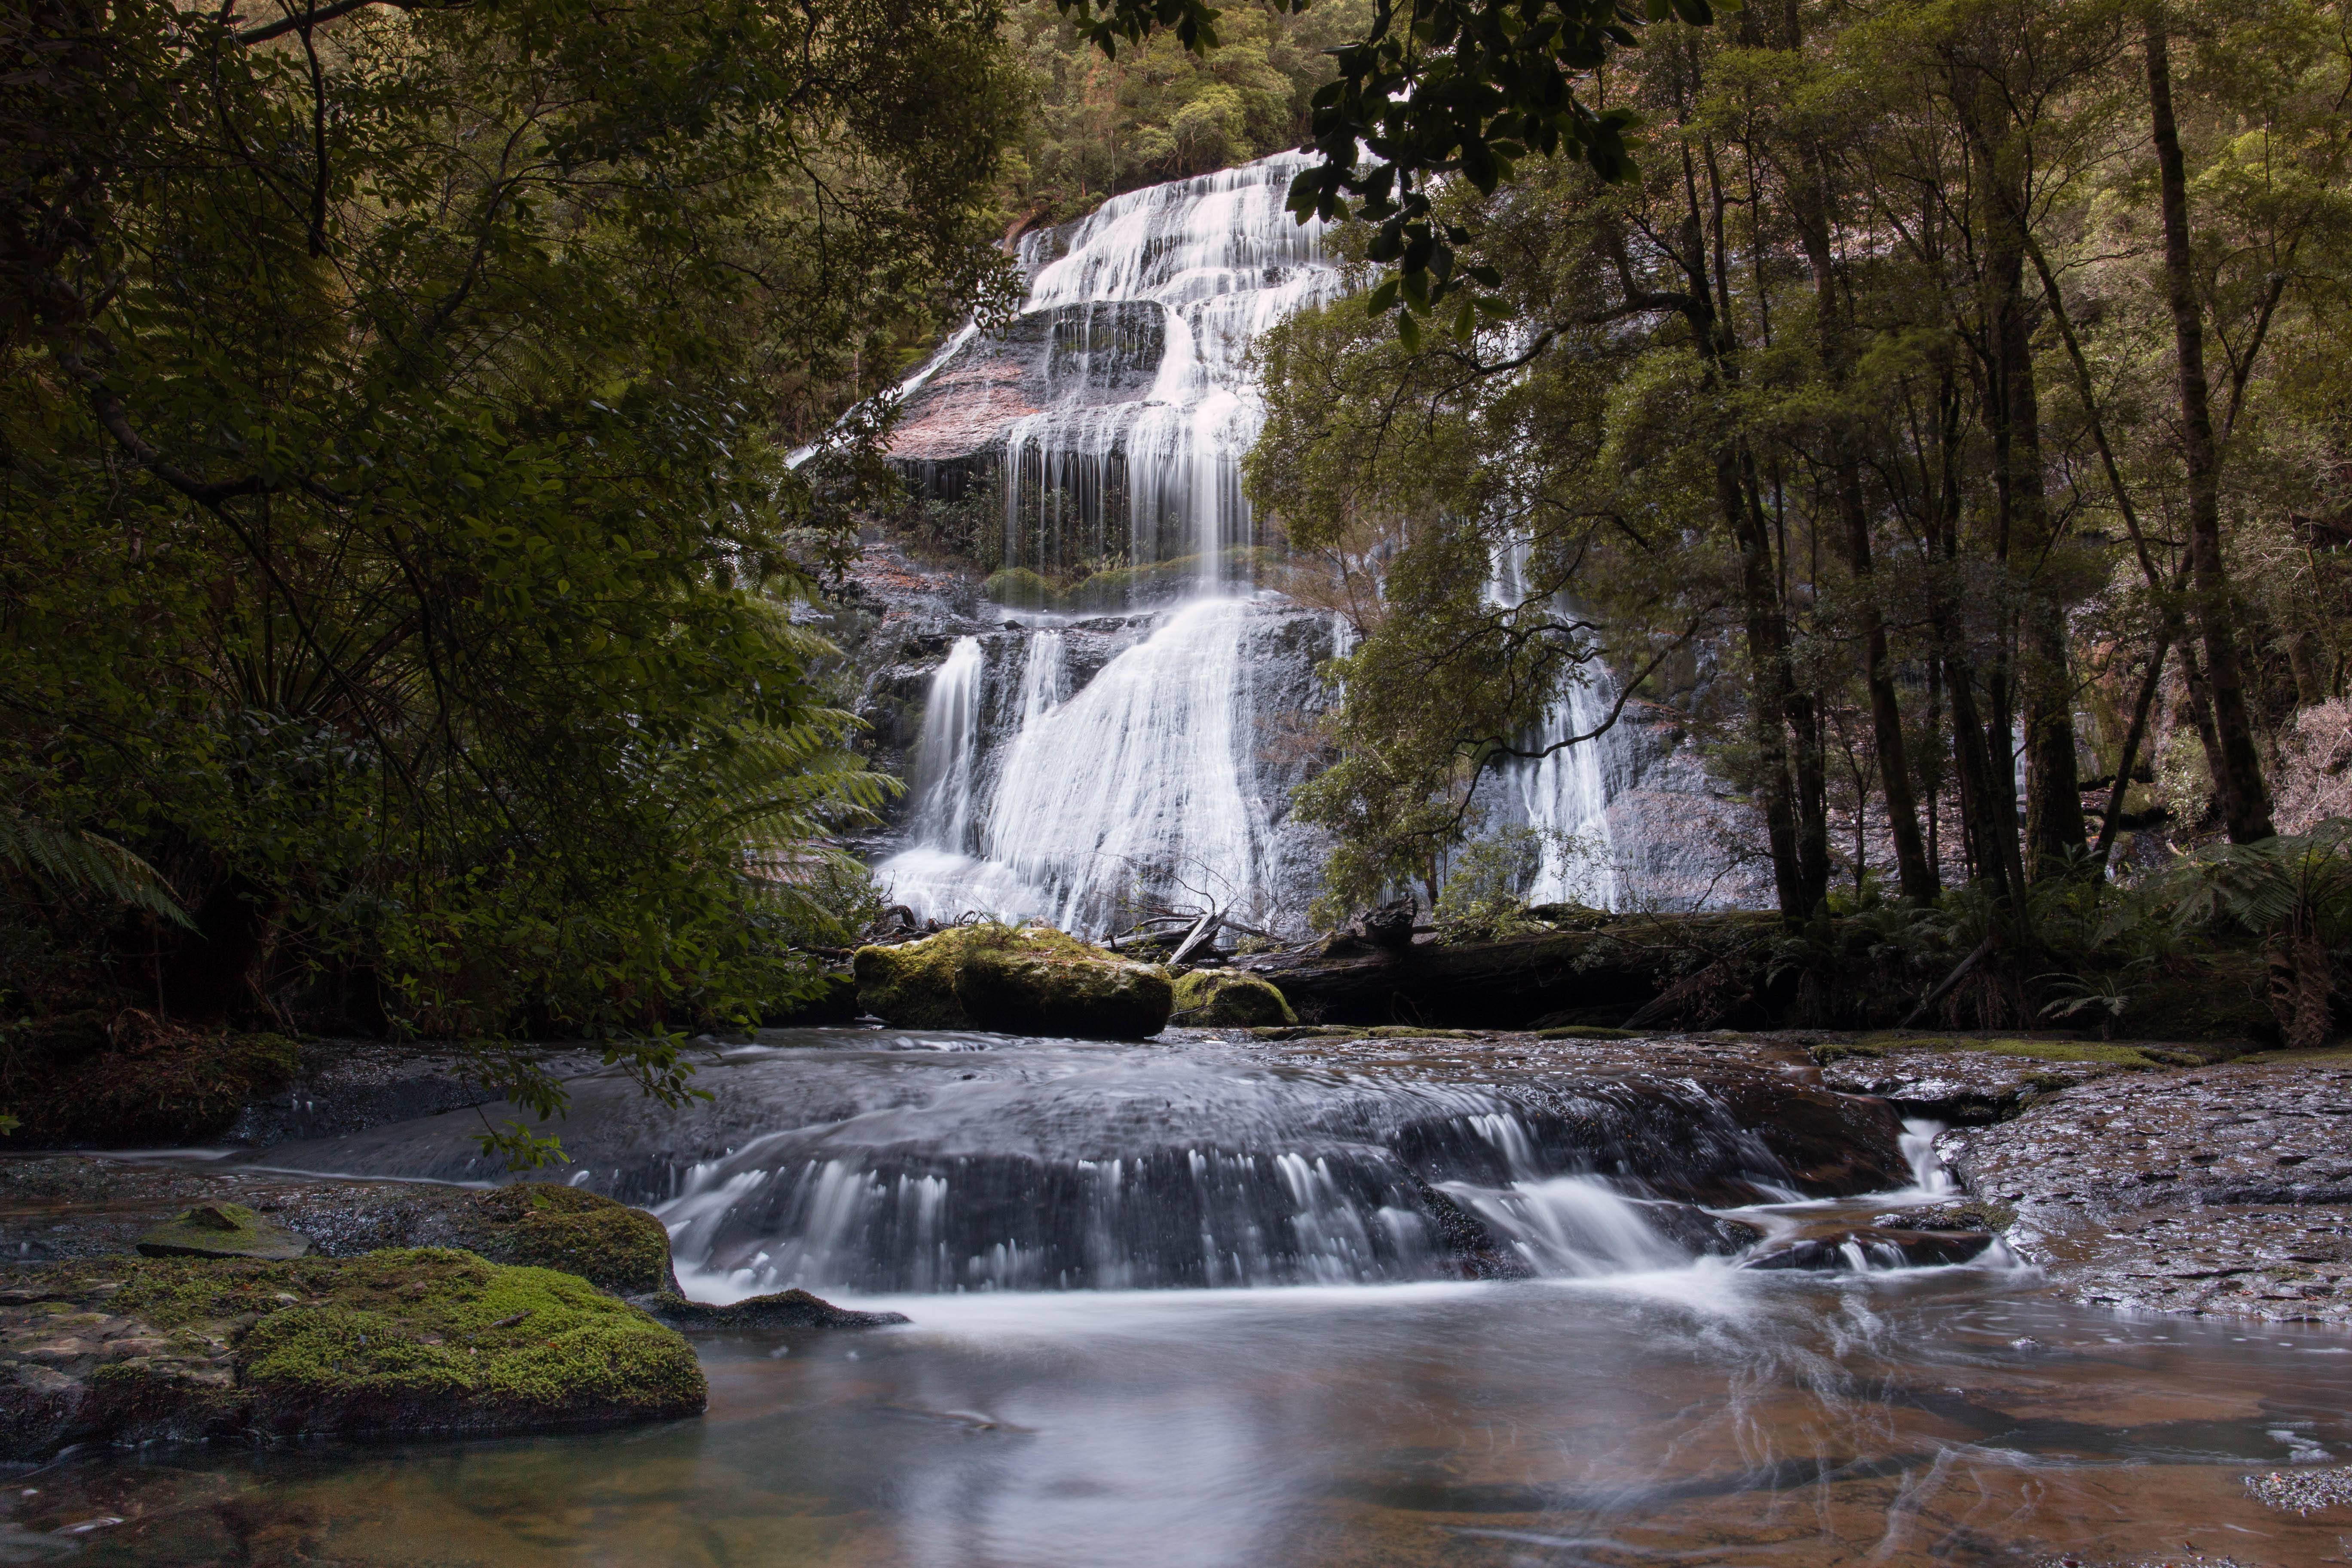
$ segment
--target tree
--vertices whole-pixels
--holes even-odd
[[[818,432],[890,366],[910,326],[1005,309],[1013,286],[986,210],[1020,102],[993,6],[940,0],[597,7],[563,0],[473,5],[281,6],[268,16],[56,0],[0,21],[0,783],[16,819],[129,846],[182,893],[195,931],[63,908],[52,879],[7,882],[12,914],[81,944],[88,985],[196,1020],[323,1007],[444,1032],[658,1029],[670,1020],[747,1016],[808,983],[808,964],[761,931],[814,842],[883,798],[812,668],[824,645],[791,623],[859,453],[786,467],[783,442]]]

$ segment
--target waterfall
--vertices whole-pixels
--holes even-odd
[[[973,773],[980,734],[979,701],[983,656],[977,637],[959,638],[932,680],[919,745],[914,823],[923,841],[943,848],[961,850],[972,835]]]
[[[1118,196],[1076,225],[1025,236],[1018,256],[1032,282],[1024,312],[1055,317],[1052,351],[1066,363],[1045,367],[1050,395],[1004,432],[1001,474],[1006,528],[1005,564],[1047,571],[1074,564],[1073,540],[1099,541],[1105,561],[1123,547],[1129,566],[1194,556],[1198,588],[1212,590],[1227,579],[1224,552],[1255,542],[1248,508],[1240,492],[1238,463],[1262,427],[1263,413],[1244,360],[1251,342],[1277,321],[1339,294],[1341,274],[1323,258],[1321,222],[1299,225],[1283,209],[1289,181],[1313,160],[1288,153],[1236,168]],[[1161,347],[1154,376],[1139,397],[1105,401],[1097,356],[1124,362],[1139,334],[1156,326]],[[1106,345],[1097,321],[1118,322]],[[1139,327],[1133,306],[1160,312]]]
[[[1096,668],[1074,666],[1070,626],[1023,626],[959,641],[933,679],[919,746],[908,846],[877,867],[897,899],[927,916],[951,920],[968,910],[1097,931],[1114,921],[1129,892],[1227,907],[1263,905],[1277,875],[1279,798],[1257,768],[1254,670],[1272,658],[1307,667],[1311,658],[1276,646],[1295,608],[1249,598],[1242,549],[1256,542],[1239,468],[1265,418],[1246,355],[1256,335],[1300,309],[1337,297],[1342,274],[1323,257],[1321,224],[1298,225],[1283,209],[1288,183],[1308,160],[1289,153],[1217,174],[1117,196],[1081,222],[1025,236],[1018,254],[1030,285],[1019,321],[994,338],[964,331],[900,389],[904,410],[891,454],[906,472],[941,493],[992,477],[1003,510],[1003,564],[1060,581],[1099,571],[1128,598],[1155,592],[1176,600]]]
[[[1790,1180],[1775,1157],[1697,1084],[1607,1085],[1536,1071],[1505,1084],[1447,1084],[1412,1072],[1264,1072],[1253,1059],[1162,1050],[1106,1053],[1066,1045],[905,1040],[887,1074],[857,1082],[856,1105],[834,1103],[856,1058],[825,1049],[782,1052],[769,1071],[782,1104],[827,1107],[824,1120],[777,1131],[693,1161],[659,1194],[613,1171],[623,1190],[641,1193],[669,1230],[677,1264],[698,1294],[782,1289],[947,1292],[978,1289],[1109,1289],[1355,1283],[1500,1275],[1585,1279],[1688,1266],[1696,1253],[1729,1251],[1738,1237],[1676,1196],[1752,1203]]]
[[[1241,650],[1251,606],[1233,600],[1204,600],[1179,611],[1148,640],[1117,658],[1068,703],[1024,724],[1012,742],[985,832],[984,852],[1054,899],[1050,918],[1064,929],[1100,929],[1115,916],[1118,900],[1131,884],[1163,875],[1221,908],[1234,904],[1253,888],[1266,837],[1265,816],[1250,787],[1251,689]]]
[[[1527,894],[1529,903],[1576,902],[1601,909],[1619,908],[1622,900],[1617,865],[1617,833],[1607,808],[1628,785],[1633,771],[1623,730],[1615,727],[1537,758],[1512,762],[1503,767],[1507,820],[1537,828],[1543,836],[1538,865]],[[1528,750],[1552,745],[1569,736],[1589,734],[1606,720],[1619,695],[1612,674],[1597,658],[1577,667],[1536,731],[1521,740]],[[1517,540],[1495,554],[1486,596],[1497,607],[1517,608],[1528,601],[1525,575],[1528,545]]]

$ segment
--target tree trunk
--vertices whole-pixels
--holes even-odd
[[[2160,7],[2151,6],[2145,23],[2147,71],[2159,177],[2168,300],[2173,321],[2189,492],[2189,552],[2196,613],[2202,636],[2217,752],[2216,790],[2229,836],[2233,843],[2255,842],[2274,833],[2236,645],[2229,584],[2221,551],[2219,500],[2220,454],[2214,433],[2203,353],[2202,314],[2194,286],[2184,165],[2172,104],[2166,24]]]
[[[1870,699],[1875,751],[1902,893],[1916,903],[1933,902],[1938,881],[1922,839],[1895,688],[1890,673],[1884,617],[1874,593],[1873,544],[1857,459],[1843,431],[1833,435],[1832,484],[1840,517],[1847,565],[1855,581],[1864,681]],[[1833,387],[1843,388],[1848,379],[1850,354],[1846,318],[1839,294],[1829,230],[1827,176],[1817,150],[1807,150],[1802,182],[1793,182],[1791,207],[1814,283],[1816,331],[1822,368]]]
[[[2023,280],[2027,264],[2028,192],[2011,153],[2012,138],[1996,124],[2010,112],[1995,84],[1987,77],[1967,109],[1969,131],[1990,201],[1985,236],[1985,298],[1991,382],[1988,413],[1993,432],[2000,533],[1997,552],[2004,562],[2043,557],[2053,539],[2040,436],[2038,390]],[[2072,864],[2084,845],[2063,605],[2030,593],[2021,607],[2015,693],[2021,700],[2029,799],[2024,826],[2029,847],[2022,858],[2036,878]],[[2013,792],[2007,815],[2014,817]]]

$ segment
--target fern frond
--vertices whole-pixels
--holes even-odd
[[[94,833],[40,821],[11,808],[0,809],[0,859],[52,890],[87,892],[122,905],[141,909],[190,930],[194,925],[160,873],[126,847]]]

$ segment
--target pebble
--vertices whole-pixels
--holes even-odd
[[[2352,1467],[2281,1470],[2244,1478],[2247,1488],[2258,1500],[2273,1508],[2293,1510],[2303,1516],[2319,1509],[2352,1507]]]

